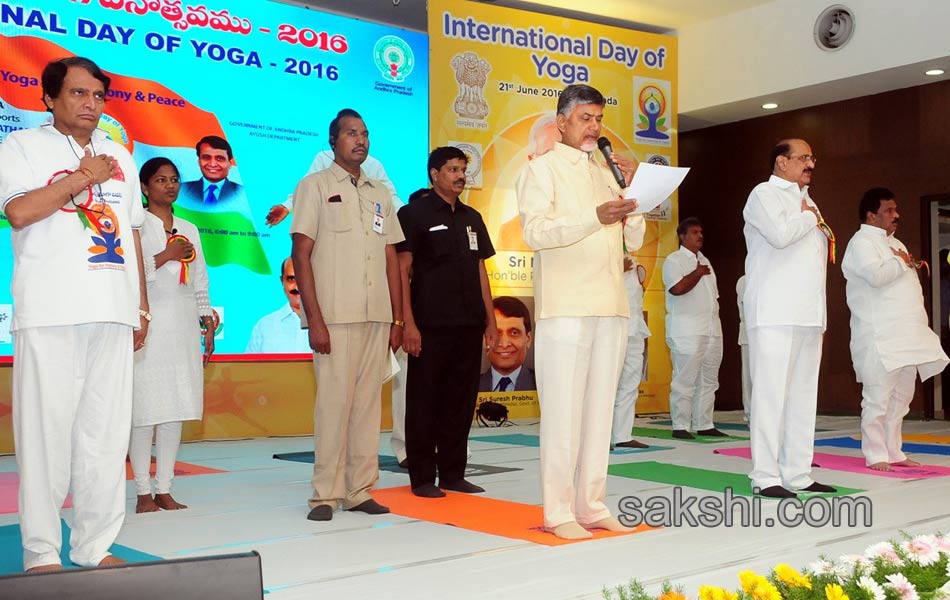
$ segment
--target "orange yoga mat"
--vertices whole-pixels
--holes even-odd
[[[177,477],[221,473],[225,473],[226,471],[201,466],[189,463],[180,462],[176,462],[174,468],[174,475]],[[126,480],[133,480],[133,476],[131,466],[128,459],[125,464],[126,468]],[[150,466],[150,474],[154,477],[156,470],[155,458],[153,456]]]
[[[392,513],[425,521],[450,525],[473,531],[531,542],[549,546],[555,546],[591,540],[563,540],[543,530],[543,515],[541,506],[505,501],[477,495],[449,492],[444,498],[432,499],[413,496],[409,486],[373,490],[372,495],[378,502],[389,507]],[[593,540],[633,534],[655,529],[641,524],[627,533],[611,532],[603,530],[593,530]]]
[[[910,442],[937,444],[950,444],[950,435],[945,435],[929,433],[922,434],[902,434],[903,441]]]

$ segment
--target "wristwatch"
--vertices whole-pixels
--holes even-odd
[[[139,315],[143,318],[148,322],[152,321],[152,317],[151,313],[143,309],[139,309]]]

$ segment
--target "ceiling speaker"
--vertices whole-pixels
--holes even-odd
[[[820,14],[815,23],[814,30],[814,38],[816,43],[823,51],[837,51],[846,45],[853,36],[855,25],[855,19],[852,10],[841,4],[828,7]]]

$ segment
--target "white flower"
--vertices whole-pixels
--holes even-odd
[[[859,578],[857,584],[859,588],[868,593],[868,594],[872,600],[885,600],[886,593],[882,586],[869,576],[865,575]]]
[[[870,546],[865,551],[865,556],[870,560],[880,559],[886,564],[897,566],[901,565],[901,560],[891,544],[887,542],[881,542]]]
[[[937,547],[942,553],[946,554],[950,554],[950,535],[946,534],[935,537]]]
[[[935,536],[929,535],[919,535],[909,540],[901,543],[901,548],[907,555],[909,559],[922,566],[929,566],[937,562],[940,558],[940,552],[937,546],[937,541]]]
[[[896,592],[901,600],[920,600],[916,588],[903,574],[898,573],[885,576],[888,582],[885,586]]]
[[[838,560],[842,565],[848,567],[853,573],[860,574],[868,571],[873,568],[873,564],[871,560],[862,555],[841,555]]]
[[[806,568],[807,571],[817,576],[821,576],[831,574],[833,571],[834,567],[833,563],[823,559],[819,560],[809,564]]]
[[[950,581],[949,581],[935,591],[933,596],[933,600],[950,600]]]

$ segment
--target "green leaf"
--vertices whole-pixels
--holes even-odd
[[[665,116],[664,118],[659,118],[657,121],[657,127],[659,127],[663,126],[666,120]]]
[[[84,229],[93,229],[89,220],[85,212],[81,209],[77,209],[76,213]]]

